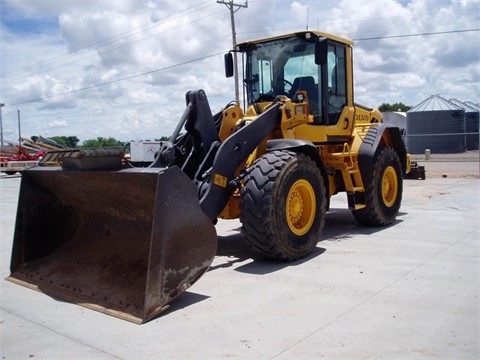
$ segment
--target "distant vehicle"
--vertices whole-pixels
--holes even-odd
[[[130,141],[130,158],[129,160],[133,166],[137,166],[142,167],[150,165],[155,159],[156,153],[160,150],[161,142],[159,141],[148,141],[143,140],[139,141]]]
[[[8,161],[1,161],[0,164],[0,172],[4,173],[7,175],[13,175],[17,173],[17,172],[21,172],[27,169],[34,167],[38,165],[38,161],[36,160],[27,160],[23,161],[17,160],[18,161],[12,160]]]

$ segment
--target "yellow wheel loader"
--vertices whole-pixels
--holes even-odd
[[[347,205],[358,222],[371,226],[385,226],[395,221],[402,199],[402,177],[409,171],[410,163],[399,129],[383,123],[380,111],[354,104],[352,64],[352,41],[319,31],[303,31],[242,43],[225,56],[226,76],[233,76],[233,51],[242,56],[245,105],[233,101],[217,114],[212,114],[205,92],[200,90],[186,92],[186,109],[169,141],[163,142],[154,162],[149,168],[132,168],[118,152],[101,150],[65,152],[56,156],[59,167],[38,167],[24,171],[22,176],[9,280],[54,296],[140,324],[157,315],[207,271],[216,253],[217,239],[214,225],[217,219],[240,219],[247,243],[252,250],[269,258],[287,261],[304,257],[314,249],[320,239],[331,197],[340,192],[346,192]]]

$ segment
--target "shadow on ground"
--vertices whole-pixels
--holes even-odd
[[[205,275],[206,277],[209,272],[225,268],[230,268],[234,271],[250,274],[258,276],[265,275],[281,270],[287,267],[298,266],[325,253],[326,249],[321,246],[322,242],[333,241],[354,241],[356,235],[369,235],[383,230],[388,227],[373,227],[363,226],[356,222],[350,210],[341,208],[332,208],[327,214],[326,220],[322,236],[322,240],[316,248],[307,256],[299,260],[287,262],[282,262],[270,260],[253,252],[247,245],[240,226],[230,230],[230,235],[226,236],[218,236],[218,248],[216,258],[213,264]],[[208,299],[210,297],[188,291],[173,302],[166,311],[154,319],[161,317]],[[397,219],[397,221],[389,226],[393,226],[403,220]],[[399,217],[405,216],[405,213],[400,213]]]
[[[379,232],[384,230],[388,227],[372,227],[360,225],[354,218],[350,210],[333,208],[327,213],[326,220],[319,245],[307,256],[299,260],[287,262],[280,262],[268,259],[253,252],[246,243],[244,235],[239,227],[231,230],[232,234],[227,236],[218,236],[218,244],[217,257],[224,257],[225,261],[212,266],[209,271],[213,271],[222,268],[226,268],[233,267],[246,261],[250,260],[252,261],[234,268],[235,272],[236,271],[258,275],[263,275],[277,271],[289,266],[297,266],[314,258],[323,254],[327,250],[320,245],[325,241],[340,241],[351,240],[357,235],[367,235]],[[390,227],[402,221],[398,219]],[[399,217],[405,214],[400,212]]]

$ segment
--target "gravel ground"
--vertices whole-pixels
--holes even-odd
[[[445,178],[480,178],[480,154],[478,150],[476,151],[472,151],[456,154],[430,154],[430,158],[427,160],[424,154],[412,154],[412,160],[417,162],[421,166],[425,166],[426,176],[428,178],[436,178],[440,177]]]
[[[10,273],[9,269],[21,176],[0,176],[0,360],[31,359],[35,360],[72,359],[104,360],[265,359],[275,360],[346,359],[433,360],[480,359],[480,334],[479,313],[480,284],[479,249],[480,228],[479,215],[480,183],[478,179],[452,178],[451,173],[468,174],[479,165],[475,162],[430,161],[426,163],[427,179],[404,181],[402,207],[395,223],[386,227],[368,227],[357,224],[347,206],[345,193],[333,196],[320,243],[309,257],[288,263],[267,261],[253,253],[247,246],[238,220],[222,220],[217,223],[218,251],[210,270],[160,316],[143,325],[137,325],[1,280]],[[441,165],[448,178],[432,177],[434,165]],[[460,164],[470,165],[466,170],[455,168]]]
[[[444,154],[430,153],[430,158],[427,160],[426,154],[411,154],[412,160],[419,161],[461,161],[474,162],[478,162],[480,158],[480,154],[478,150],[468,151],[462,153]]]

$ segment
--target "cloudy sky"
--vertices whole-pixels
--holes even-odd
[[[206,92],[214,112],[235,98],[233,79],[224,78],[223,55],[232,45],[229,10],[214,0],[0,0],[0,102],[6,104],[2,109],[4,139],[18,139],[18,112],[21,120],[21,133],[25,136],[40,135],[46,137],[60,135],[74,135],[83,140],[111,136],[123,141],[157,138],[170,135],[184,110],[184,95],[187,90],[203,88]],[[306,29],[317,29],[348,37],[355,41],[354,57],[355,101],[368,106],[399,102],[414,106],[433,94],[480,103],[480,0],[336,0],[248,0],[248,8],[240,8],[235,14],[237,41]],[[245,0],[234,0],[239,5]]]

